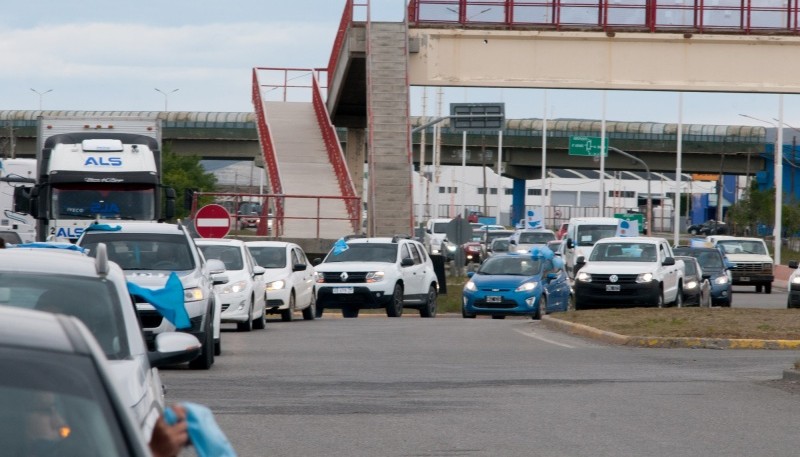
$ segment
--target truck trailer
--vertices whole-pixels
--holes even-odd
[[[36,184],[31,194],[31,212],[37,220],[37,237],[39,241],[76,241],[86,227],[93,222],[110,223],[121,220],[153,221],[170,219],[174,216],[175,192],[162,184],[162,161],[160,121],[156,118],[110,116],[95,118],[63,117],[38,119],[37,156],[37,171]]]
[[[0,236],[10,243],[31,242],[35,240],[36,221],[29,213],[29,199],[30,193],[36,181],[36,159],[24,158],[0,159]]]

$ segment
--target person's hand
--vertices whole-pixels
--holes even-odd
[[[187,445],[189,441],[186,419],[186,412],[184,408],[177,404],[170,406],[177,416],[177,420],[174,425],[169,425],[165,420],[163,416],[159,417],[154,428],[149,445],[152,453],[154,457],[174,457],[178,455],[183,447]]]

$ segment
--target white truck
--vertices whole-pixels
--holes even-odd
[[[449,252],[443,252],[447,245],[445,241],[447,237],[446,233],[448,225],[452,219],[450,218],[432,218],[427,221],[426,226],[426,232],[428,235],[425,240],[424,244],[429,254],[439,254],[447,256]],[[449,253],[449,257],[452,258],[454,250]]]
[[[571,218],[568,223],[567,231],[564,237],[565,241],[563,249],[563,257],[566,269],[571,278],[574,278],[578,269],[576,260],[580,257],[589,258],[595,243],[601,239],[616,236],[621,219],[606,217],[585,217],[581,218]]]
[[[62,117],[56,118],[39,117],[36,184],[31,195],[31,212],[38,221],[37,238],[41,241],[47,240],[75,242],[86,226],[96,220],[104,221],[125,220],[154,221],[174,217],[175,191],[162,185],[161,137],[160,121],[153,117],[135,117],[109,116],[98,118]]]
[[[683,261],[675,259],[671,248],[666,239],[655,237],[612,237],[599,240],[595,245],[588,259],[581,257],[577,259],[579,270],[574,280],[575,309],[586,309],[596,305],[611,304],[616,305],[629,304],[651,306],[661,308],[670,303],[681,308],[683,297],[682,291],[685,273]]]
[[[770,254],[764,239],[752,237],[739,237],[723,235],[709,235],[706,240],[714,247],[720,250],[723,254],[733,265],[730,269],[733,285],[745,285],[754,286],[757,293],[763,292],[771,294],[774,277],[774,261]]]
[[[36,241],[36,221],[29,213],[29,194],[35,183],[36,163],[35,159],[16,158],[0,160],[0,237],[11,243],[23,243]]]

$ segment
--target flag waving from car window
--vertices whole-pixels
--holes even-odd
[[[155,290],[144,288],[130,282],[127,283],[129,292],[133,295],[142,299],[154,306],[162,315],[178,329],[189,329],[191,325],[188,314],[185,308],[184,299],[184,291],[182,283],[175,272],[172,272],[167,281],[164,288]]]

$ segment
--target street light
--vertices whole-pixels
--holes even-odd
[[[175,89],[171,91],[167,92],[165,92],[157,88],[155,88],[156,91],[160,93],[164,96],[164,112],[168,111],[168,95],[176,92],[180,89]]]
[[[36,90],[32,88],[29,89],[39,96],[39,109],[41,112],[42,108],[42,104],[43,96],[48,93],[52,91],[52,89],[47,90],[42,92]]]
[[[647,204],[645,217],[647,225],[647,236],[651,235],[652,231],[653,223],[651,216],[652,216],[652,203],[651,180],[651,173],[647,164],[641,159],[633,155],[612,146],[608,146],[607,149],[618,153],[640,163],[645,168],[647,175]]]
[[[766,123],[771,125],[777,128],[777,134],[776,143],[774,149],[774,185],[776,190],[775,201],[775,215],[773,236],[774,264],[780,264],[781,253],[782,229],[782,190],[783,181],[782,164],[783,162],[783,94],[779,94],[779,116],[780,120],[777,125],[771,122],[748,115],[744,114],[740,114],[740,116]]]

